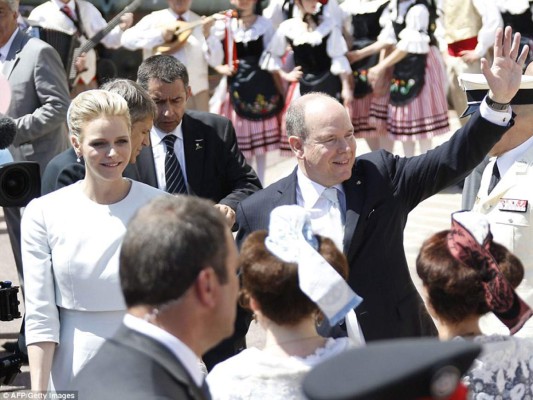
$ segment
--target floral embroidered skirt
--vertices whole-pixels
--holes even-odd
[[[238,145],[245,158],[249,159],[255,155],[260,155],[270,151],[279,149],[280,145],[280,127],[278,115],[260,120],[251,120],[243,118],[236,113],[229,97],[229,93],[227,93],[221,105],[219,114],[224,116],[231,120],[234,126],[236,133]]]
[[[391,139],[405,141],[429,138],[449,131],[448,110],[446,95],[446,84],[447,78],[443,62],[439,51],[435,46],[431,46],[427,58],[425,70],[425,83],[418,96],[406,104],[398,106],[392,104],[388,101],[384,101],[383,97],[373,97],[370,106],[368,124],[376,128],[376,132],[386,132]]]

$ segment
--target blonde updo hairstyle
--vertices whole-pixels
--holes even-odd
[[[103,90],[91,90],[80,93],[73,99],[68,110],[67,117],[67,121],[70,134],[75,137],[81,142],[82,138],[82,130],[84,125],[89,122],[100,117],[111,117],[115,116],[124,118],[127,123],[129,133],[131,134],[131,120],[128,105],[125,99],[118,94]]]

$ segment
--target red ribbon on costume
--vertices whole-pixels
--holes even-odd
[[[482,276],[486,303],[491,311],[509,328],[511,334],[518,332],[529,318],[533,315],[533,311],[516,293],[511,285],[503,275],[489,249],[492,242],[492,235],[489,230],[481,245],[467,228],[460,223],[454,218],[455,212],[452,216],[452,226],[448,238],[448,248],[452,256],[463,264],[480,272]]]
[[[232,18],[236,18],[236,10],[229,10],[225,12],[226,19],[225,20],[225,35],[224,42],[225,58],[226,64],[232,66],[235,70],[238,64],[237,49],[236,42],[234,41],[233,34],[231,27]]]

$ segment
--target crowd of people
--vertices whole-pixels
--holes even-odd
[[[43,32],[57,30],[85,41],[106,28],[105,46],[144,50],[136,81],[120,78],[99,83],[93,53],[74,54],[69,69],[53,46],[29,34],[19,26],[19,0],[0,0],[0,70],[10,85],[11,99],[5,115],[13,119],[18,133],[9,149],[14,161],[34,161],[40,165],[42,195],[23,208],[3,207],[23,294],[26,313],[24,331],[33,391],[79,390],[80,398],[303,399],[302,379],[316,365],[379,340],[428,336],[448,340],[473,340],[485,349],[462,380],[474,396],[530,396],[533,354],[530,240],[532,236],[531,186],[527,182],[532,166],[531,95],[527,80],[533,69],[528,63],[532,31],[513,34],[512,26],[527,30],[532,23],[530,2],[399,0],[271,0],[264,10],[258,0],[230,0],[235,10],[204,18],[191,11],[192,0],[168,0],[168,8],[150,13],[135,24],[131,13],[123,13],[111,27],[92,4],[84,0],[49,0],[33,10],[28,22]],[[474,194],[468,212],[453,214],[451,229],[431,236],[423,245],[416,266],[424,288],[421,296],[409,273],[402,240],[408,215],[421,201],[462,180],[479,165],[464,188]],[[478,102],[468,102],[475,110],[448,142],[431,150],[431,137],[448,132],[448,99],[459,114],[466,94],[453,92],[458,73],[480,71],[486,88]],[[295,158],[298,164],[289,175],[263,189],[267,152],[279,149]],[[266,336],[265,349],[246,348],[246,334],[252,318],[260,324]],[[211,97],[208,82],[209,65],[222,77]],[[365,138],[373,151],[356,157],[356,138]],[[391,152],[395,140],[403,142],[405,158]],[[74,67],[75,79],[67,77]]]

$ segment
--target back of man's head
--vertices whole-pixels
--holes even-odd
[[[189,78],[187,70],[184,64],[179,61],[174,57],[169,55],[154,55],[144,60],[138,68],[137,77],[137,83],[141,85],[147,91],[150,79],[158,79],[166,83],[172,83],[177,80],[182,80],[185,87],[189,86]]]
[[[103,84],[100,89],[116,93],[123,97],[127,101],[130,112],[132,125],[149,117],[154,120],[157,116],[157,109],[155,104],[146,90],[137,83],[129,79],[118,78],[109,81]]]
[[[221,212],[214,208],[212,202],[195,197],[165,195],[157,198],[139,209],[128,225],[120,255],[120,281],[126,304],[129,308],[140,305],[157,306],[179,298],[191,287],[201,270],[208,266],[213,268],[220,283],[225,283],[228,278],[226,268],[227,246],[226,235],[227,227]]]

